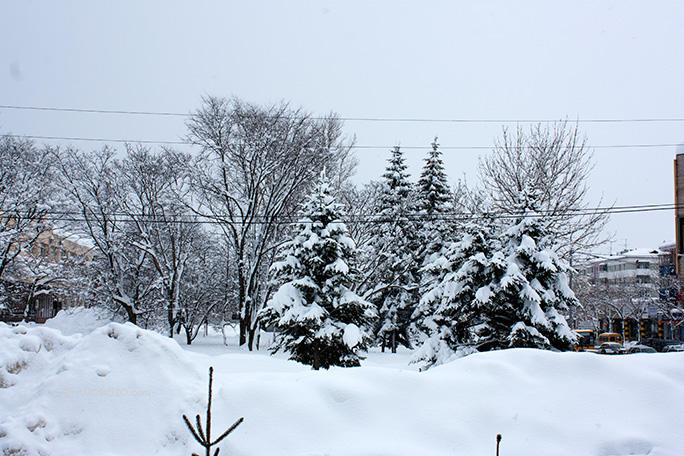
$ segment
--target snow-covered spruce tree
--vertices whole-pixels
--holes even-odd
[[[422,173],[417,185],[417,207],[420,220],[420,226],[418,234],[422,248],[418,255],[421,265],[427,261],[429,256],[437,252],[454,239],[457,230],[454,223],[449,214],[452,208],[452,196],[445,171],[436,137],[431,145],[432,149],[426,158]]]
[[[418,184],[419,203],[421,209],[427,214],[431,216],[442,214],[448,211],[449,202],[452,197],[445,172],[437,138],[431,143],[432,149],[425,159],[425,163]]]
[[[489,263],[491,283],[477,291],[477,300],[482,303],[481,318],[485,324],[475,331],[479,350],[514,347],[528,347],[567,350],[576,342],[576,335],[569,327],[564,316],[568,312],[568,308],[579,304],[568,284],[569,267],[556,253],[555,246],[557,239],[550,227],[550,221],[537,212],[538,191],[526,188],[523,192],[515,221],[501,236],[502,249],[494,254]]]
[[[417,185],[417,210],[419,222],[416,231],[419,241],[419,246],[416,256],[416,260],[419,266],[426,266],[441,256],[446,254],[446,250],[457,237],[457,229],[449,214],[452,198],[436,137],[426,158],[422,173]],[[414,328],[421,339],[427,337],[430,332],[426,325],[426,318],[436,310],[424,304],[412,316]],[[434,284],[435,277],[423,270],[420,277],[419,296],[424,296]]]
[[[416,312],[428,337],[413,358],[413,362],[425,362],[425,368],[477,351],[518,347],[567,350],[575,343],[575,335],[568,326],[564,316],[570,305],[577,305],[577,300],[568,285],[568,266],[556,253],[554,232],[548,227],[549,221],[535,211],[535,192],[526,190],[514,222],[497,235],[497,226],[491,221],[468,225],[461,240],[434,254],[424,269],[427,289]]]
[[[377,306],[379,316],[374,332],[383,349],[389,346],[394,354],[399,344],[411,348],[411,338],[409,332],[411,317],[418,299],[418,284],[420,279],[419,264],[416,260],[416,253],[419,247],[415,221],[410,218],[415,213],[414,188],[410,181],[403,155],[399,146],[395,146],[383,177],[382,187],[377,209],[379,218],[373,228],[373,236],[370,243],[375,263],[371,280],[375,287],[368,293],[368,299]]]
[[[276,339],[272,348],[274,352],[282,349],[291,354],[290,359],[313,366],[316,370],[333,366],[359,366],[360,360],[359,351],[366,349],[370,339],[365,330],[375,316],[374,307],[350,290],[353,274],[352,264],[356,248],[354,243],[348,236],[347,229],[341,221],[341,213],[331,194],[326,178],[323,174],[302,213],[302,219],[297,225],[295,238],[284,244],[280,260],[272,266],[282,284],[259,315],[264,326],[273,326],[276,331]]]
[[[491,279],[489,260],[498,246],[495,226],[489,217],[484,218],[466,225],[461,239],[450,244],[431,258],[424,268],[424,278],[427,291],[422,297],[416,313],[422,329],[427,336],[413,357],[412,362],[424,362],[426,368],[443,363],[453,358],[456,353],[463,355],[476,351],[479,343],[478,333],[487,325],[482,319],[484,303],[481,299],[487,295],[486,291]]]

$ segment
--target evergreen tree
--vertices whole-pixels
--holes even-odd
[[[487,218],[484,223],[471,223],[466,226],[462,238],[456,242],[452,242],[441,251],[434,255],[424,269],[425,292],[416,311],[417,320],[421,323],[421,328],[427,336],[421,347],[414,356],[413,362],[423,361],[427,367],[446,362],[458,352],[466,354],[476,351],[478,344],[477,332],[485,325],[481,317],[484,313],[483,304],[490,278],[489,259],[498,245],[492,221]]]
[[[441,256],[445,256],[451,244],[456,238],[457,230],[454,223],[449,220],[449,216],[451,195],[436,137],[432,144],[432,149],[428,154],[417,187],[418,210],[420,225],[416,230],[419,241],[416,258],[417,264],[424,268],[421,272],[421,278],[419,284],[419,296],[424,296],[434,284],[435,278],[429,271],[430,264]],[[412,316],[416,332],[420,334],[421,338],[429,337],[431,333],[429,329],[429,321],[425,321],[435,309],[429,305],[423,304]]]
[[[260,314],[263,324],[273,326],[277,332],[273,352],[283,349],[291,354],[290,359],[313,366],[316,370],[333,366],[357,366],[361,363],[358,351],[365,350],[370,339],[364,330],[376,314],[372,306],[350,290],[353,274],[352,264],[356,248],[349,236],[326,180],[322,174],[321,179],[302,213],[302,220],[298,223],[294,239],[284,245],[281,254],[282,259],[273,266],[282,285]]]
[[[422,266],[427,260],[429,256],[438,252],[454,238],[457,230],[454,223],[449,220],[448,212],[452,209],[450,202],[452,197],[445,172],[436,137],[432,144],[432,148],[427,157],[417,187],[418,209],[422,223],[418,233],[422,248],[418,258]]]
[[[416,312],[428,337],[414,356],[414,362],[422,361],[429,367],[475,351],[520,347],[567,350],[575,343],[576,337],[564,318],[570,305],[578,305],[577,300],[568,285],[568,265],[558,257],[554,247],[556,235],[550,228],[549,221],[535,211],[536,192],[526,190],[516,220],[497,236],[492,222],[468,226],[462,239],[451,244],[440,253],[434,254],[430,263],[425,268],[427,280],[426,291]]]
[[[435,140],[431,143],[432,149],[428,154],[418,184],[418,190],[421,210],[430,216],[444,213],[448,211],[451,198],[451,193],[445,172],[436,136]]]
[[[391,208],[406,204],[405,202],[413,190],[413,186],[408,179],[410,175],[406,173],[407,167],[401,150],[399,146],[395,146],[392,150],[392,156],[388,160],[389,164],[385,172],[382,177],[385,179],[385,188],[381,196],[381,203],[383,207]]]
[[[419,265],[416,261],[415,254],[418,249],[415,223],[411,218],[415,211],[413,186],[408,179],[407,168],[400,148],[396,146],[393,150],[389,163],[384,174],[378,209],[380,219],[374,227],[374,233],[371,244],[377,266],[372,278],[375,288],[369,295],[369,299],[377,306],[379,317],[374,332],[383,349],[387,346],[391,347],[392,353],[396,352],[398,344],[411,348],[411,338],[409,332],[411,317],[418,299]]]
[[[555,245],[558,236],[550,228],[549,220],[545,220],[537,211],[538,192],[533,189],[524,189],[515,223],[502,234],[502,250],[494,254],[490,262],[492,283],[481,295],[485,311],[481,317],[488,323],[477,333],[481,344],[487,342],[491,348],[526,347],[567,350],[576,342],[576,335],[569,327],[564,316],[571,305],[575,306],[579,304],[568,283],[569,266],[556,254]]]

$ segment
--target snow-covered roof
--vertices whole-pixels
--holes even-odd
[[[92,241],[89,237],[69,231],[63,228],[53,228],[53,234],[60,237],[62,240],[66,240],[83,247],[89,249],[93,249],[94,245]]]
[[[640,259],[645,260],[657,261],[660,256],[668,254],[667,252],[657,249],[638,248],[620,252],[618,254],[595,256],[597,257],[586,262],[587,265],[595,265],[603,263],[616,262],[632,262]]]
[[[676,243],[673,241],[665,241],[659,246],[659,250],[664,251],[671,250],[675,248],[676,248]]]
[[[620,252],[619,257],[627,258],[642,257],[651,257],[656,258],[660,255],[665,254],[658,249],[654,249],[638,248],[639,249],[634,249],[627,251]]]

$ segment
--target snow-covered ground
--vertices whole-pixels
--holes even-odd
[[[371,352],[360,368],[336,368],[318,372],[265,351],[251,353],[237,348],[233,337],[229,347],[223,346],[221,336],[200,337],[191,347],[129,324],[106,323],[87,311],[69,315],[61,314],[46,325],[0,326],[0,449],[3,455],[186,455],[203,452],[182,423],[182,415],[205,414],[208,366],[215,366],[213,432],[215,437],[243,415],[246,420],[221,443],[221,455],[495,455],[496,434],[503,434],[500,456],[525,455],[629,455],[674,456],[684,454],[684,353],[605,356],[588,353],[556,353],[522,349],[476,354],[424,372],[407,364],[411,353],[405,350],[397,354]]]

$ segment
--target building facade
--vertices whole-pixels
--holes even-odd
[[[585,264],[583,268],[584,272],[594,284],[607,284],[611,285],[628,283],[632,283],[650,286],[654,297],[658,296],[657,279],[660,275],[660,269],[665,253],[659,250],[635,249],[621,252],[615,255],[600,257]]]
[[[92,259],[92,250],[90,246],[71,234],[59,230],[47,229],[38,235],[28,251],[21,251],[19,260],[26,266],[7,275],[0,283],[0,289],[3,294],[0,304],[0,321],[10,322],[31,321],[42,323],[56,315],[62,308],[80,304],[70,288],[62,284],[63,277],[57,277],[67,264]]]
[[[625,340],[635,341],[649,337],[684,340],[684,324],[681,308],[682,286],[676,274],[676,248],[674,242],[653,250],[641,249],[623,251],[616,255],[602,256],[588,262],[578,269],[590,285],[589,292],[582,295],[584,312],[579,312],[584,319],[578,322],[578,329],[594,329],[600,332],[612,332],[621,333]]]

